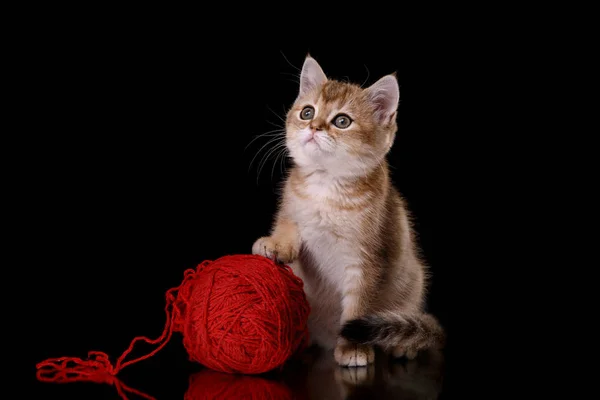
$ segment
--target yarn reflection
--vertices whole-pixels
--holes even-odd
[[[260,400],[289,400],[298,398],[292,394],[291,390],[284,382],[274,379],[259,376],[232,374],[217,372],[209,369],[205,369],[194,374],[190,377],[188,389],[184,396],[184,400],[209,400],[218,399],[229,400],[237,399]]]
[[[320,352],[306,362],[303,368],[304,372],[292,371],[285,376],[296,393],[303,392],[301,397],[308,399],[352,400],[365,399],[436,399],[441,394],[443,375],[443,354],[437,350],[419,355],[415,360],[392,360],[378,353],[374,364],[366,367],[350,368],[339,367],[334,360],[333,354],[326,352]]]

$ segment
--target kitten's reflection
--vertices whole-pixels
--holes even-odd
[[[393,360],[378,351],[375,364],[365,367],[350,368],[340,367],[335,363],[333,356],[330,352],[318,352],[305,366],[305,388],[309,399],[337,399],[342,400],[367,399],[436,399],[441,392],[443,371],[443,354],[437,350],[419,355],[415,360]]]

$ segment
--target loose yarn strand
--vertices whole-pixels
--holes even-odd
[[[90,351],[86,360],[76,357],[68,357],[50,358],[36,364],[38,380],[46,382],[60,382],[64,383],[78,381],[106,381],[107,376],[116,376],[123,368],[151,357],[157,353],[168,343],[172,336],[174,325],[179,314],[178,310],[173,305],[176,299],[176,294],[182,286],[195,276],[196,271],[188,268],[185,272],[184,280],[180,286],[169,289],[166,294],[166,303],[165,308],[166,320],[164,328],[160,336],[154,340],[143,336],[135,337],[127,348],[118,359],[114,367],[110,362],[109,357],[106,353],[97,351]],[[139,340],[151,345],[160,344],[153,351],[132,360],[124,362],[126,358],[133,350]],[[202,264],[197,271],[200,272]]]

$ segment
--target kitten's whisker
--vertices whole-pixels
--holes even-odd
[[[286,60],[287,63],[299,72],[301,72],[301,69],[293,65],[287,58],[280,49],[280,52],[285,60]]]
[[[249,170],[251,168],[253,163],[255,159],[258,155],[264,148],[270,144],[279,140],[283,140],[285,138],[281,137],[277,137],[272,138],[259,149],[254,156],[251,161],[249,166]]]
[[[283,137],[279,138],[273,138],[265,145],[272,144],[273,146],[269,148],[261,158],[261,161],[259,162],[259,166],[267,156],[271,153],[272,153],[273,149],[277,149],[281,147],[282,144],[285,144],[285,141]],[[262,149],[260,150],[264,149],[264,145]]]
[[[281,72],[281,74],[286,75],[292,76],[294,78],[288,80],[295,83],[295,84],[299,84],[300,82],[300,78],[295,74],[290,73],[286,72]]]
[[[278,133],[284,133],[283,128],[280,127],[279,129],[275,129],[262,133],[256,136],[260,136],[265,134]]]
[[[273,181],[274,169],[277,164],[277,160],[280,153],[281,152],[277,152],[277,154],[275,154],[275,159],[274,159],[271,171],[271,182]]]
[[[284,125],[285,127],[286,122],[284,118],[283,118],[267,105],[266,107],[281,121]]]
[[[273,180],[273,176],[275,167],[279,158],[286,153],[287,149],[287,147],[283,147],[285,148],[280,149],[276,155],[275,158],[275,162],[274,160],[272,170],[271,177],[271,181]]]
[[[284,141],[280,143],[279,143],[272,148],[266,153],[263,156],[260,163],[259,162],[259,166],[257,174],[257,183],[260,176],[260,174],[266,163],[269,159],[270,156],[274,154],[277,150],[281,149],[281,147],[285,146],[285,142]]]
[[[320,141],[321,139],[323,150],[324,150],[328,152],[332,152],[335,147],[336,141],[335,139],[330,136],[319,136]]]
[[[277,124],[271,121],[268,120],[265,122],[269,123],[269,124],[274,126],[281,130],[285,130],[285,127],[279,124]]]
[[[364,66],[367,71],[367,76],[363,83],[359,86],[362,88],[367,82],[370,76],[370,73],[368,68],[365,63]]]
[[[377,157],[377,156],[373,150],[367,149],[374,159],[378,161],[378,165],[382,170],[383,172],[385,169],[384,164],[385,156],[383,157]]]
[[[286,167],[286,163],[288,155],[288,150],[286,146],[283,157],[281,157],[280,169],[281,175],[282,176],[284,176]]]
[[[257,135],[248,143],[244,149],[245,152],[247,149],[253,142],[262,137],[271,137],[278,136],[284,133],[279,129],[275,130],[274,130],[266,132],[262,134]]]

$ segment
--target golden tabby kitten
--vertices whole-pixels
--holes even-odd
[[[374,361],[373,346],[378,345],[395,356],[414,357],[419,350],[442,344],[444,333],[434,316],[424,313],[427,274],[416,250],[408,212],[400,195],[391,184],[386,157],[394,141],[397,129],[396,117],[399,100],[399,87],[395,75],[384,76],[368,88],[328,79],[319,65],[311,56],[307,56],[301,72],[299,94],[286,117],[286,145],[294,164],[285,182],[280,203],[271,234],[258,239],[251,251],[287,263],[304,282],[307,296],[312,308],[309,318],[309,326],[312,342],[334,350],[335,361],[341,366],[363,366]]]

